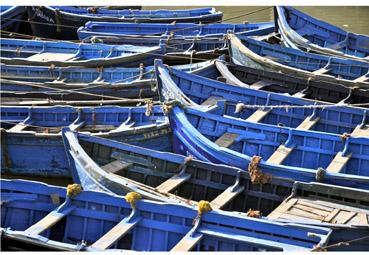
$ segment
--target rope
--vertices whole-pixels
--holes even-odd
[[[237,103],[236,106],[235,113],[240,113],[243,109],[248,108],[252,108],[250,109],[256,108],[260,109],[258,108],[266,109],[264,108],[271,109],[280,109],[280,108],[288,110],[289,109],[293,109],[297,108],[297,109],[301,108],[306,109],[323,108],[322,109],[326,108],[343,107],[347,107],[347,105],[343,104],[335,104],[319,105],[315,104],[309,105],[246,105],[242,103]],[[369,106],[369,103],[360,103],[358,104],[350,104],[350,106]]]
[[[250,177],[251,182],[255,184],[265,184],[271,181],[272,176],[267,174],[262,173],[258,167],[259,164],[262,158],[259,156],[253,156],[248,166],[248,170]]]
[[[341,242],[325,246],[316,245],[312,250],[313,251],[327,251],[327,249],[334,247],[344,246],[342,245],[348,246],[352,243],[369,239],[369,235],[355,239],[350,240],[343,242]]]

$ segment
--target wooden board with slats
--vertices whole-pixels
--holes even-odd
[[[277,220],[295,220],[308,222],[342,224],[357,224],[366,225],[368,224],[369,210],[344,205],[337,203],[319,200],[315,197],[297,197],[293,198],[290,198],[285,201],[272,212],[268,216],[269,219]]]

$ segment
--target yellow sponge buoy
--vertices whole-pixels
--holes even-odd
[[[142,199],[142,196],[138,193],[134,192],[130,192],[126,194],[125,198],[128,203],[130,203],[131,207],[134,208],[135,208],[136,204],[136,201]]]
[[[198,216],[200,216],[204,213],[206,213],[212,210],[210,203],[207,201],[201,200],[198,204]]]
[[[67,186],[67,196],[72,197],[76,196],[77,195],[82,192],[83,189],[82,189],[81,185],[77,184],[71,184]]]

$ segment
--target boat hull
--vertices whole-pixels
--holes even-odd
[[[174,22],[183,23],[209,23],[216,22],[222,19],[222,13],[216,13],[191,17],[181,17],[143,18],[138,17],[136,18],[112,17],[106,16],[98,17],[82,15],[75,15],[62,11],[56,12],[54,8],[50,7],[39,7],[33,6],[27,8],[28,14],[35,23],[31,23],[31,27],[34,35],[39,37],[68,40],[74,40],[78,39],[77,30],[80,26],[83,26],[86,22],[91,21],[121,22],[154,23],[170,23]],[[44,26],[43,23],[47,23]]]

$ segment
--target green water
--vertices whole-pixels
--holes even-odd
[[[323,20],[346,30],[356,33],[366,34],[369,35],[369,6],[321,6],[317,7],[309,6],[296,7],[296,8],[316,18]],[[266,6],[215,6],[216,9],[223,12],[223,19],[227,23],[242,23],[246,21],[252,22],[273,21],[273,11],[272,7],[262,11],[251,14],[249,13],[268,7]],[[143,7],[143,9],[179,9],[198,8],[200,7],[188,6],[183,7],[179,6],[151,6],[149,7]],[[236,17],[241,15],[246,15],[242,17]]]

